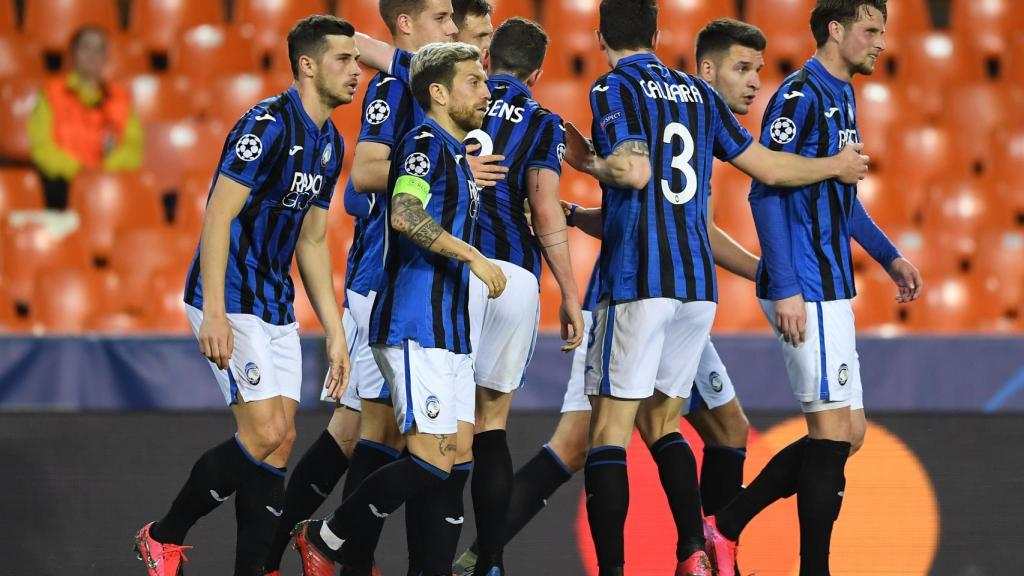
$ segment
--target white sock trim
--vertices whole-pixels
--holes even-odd
[[[337,537],[330,529],[327,522],[323,522],[319,533],[321,538],[328,547],[335,551],[339,550],[345,541]]]

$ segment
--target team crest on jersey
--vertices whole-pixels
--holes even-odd
[[[425,402],[425,414],[431,419],[436,419],[440,413],[441,407],[439,399],[433,395],[429,395]]]
[[[843,363],[839,368],[838,375],[838,381],[840,386],[844,386],[848,381],[849,372],[847,364]]]
[[[404,162],[404,167],[405,171],[412,175],[420,177],[424,177],[430,172],[431,164],[429,159],[424,153],[417,152],[408,156]]]
[[[566,147],[563,143],[559,143],[556,148],[556,152],[558,160],[560,164],[564,161],[565,151],[566,153]]]
[[[332,154],[332,144],[329,143],[325,149],[322,156],[321,163],[322,167],[326,167],[330,161]]]
[[[384,99],[378,99],[371,102],[367,107],[365,115],[366,121],[372,125],[379,125],[389,118],[391,111],[389,104]]]
[[[780,144],[784,145],[792,141],[796,134],[796,127],[794,122],[790,119],[786,117],[780,117],[773,122],[770,127],[770,133],[772,140]]]
[[[258,366],[253,362],[248,362],[244,368],[244,374],[248,382],[253,386],[258,385],[261,379],[261,372]]]
[[[714,392],[719,393],[723,390],[723,381],[719,373],[715,372],[711,372],[709,378],[710,386]]]
[[[241,161],[250,162],[259,158],[262,152],[263,147],[260,139],[251,132],[242,136],[236,144],[235,149],[236,155]]]

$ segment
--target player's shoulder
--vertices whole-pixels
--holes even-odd
[[[245,138],[249,140],[253,138],[259,139],[264,147],[269,145],[288,130],[289,115],[286,110],[289,98],[287,92],[263,100],[254,105],[239,118],[231,132],[229,138],[238,139]]]
[[[804,68],[795,71],[785,78],[780,85],[773,96],[775,98],[781,97],[785,100],[797,100],[798,104],[808,103],[817,100],[820,93],[813,85],[813,76]]]
[[[262,122],[268,122],[271,126],[275,124],[283,124],[286,120],[286,113],[285,109],[289,101],[288,92],[286,91],[262,100],[254,105],[242,116],[241,120],[245,121]]]

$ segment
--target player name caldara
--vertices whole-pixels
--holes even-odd
[[[668,100],[679,103],[703,103],[703,98],[700,92],[694,87],[682,84],[672,84],[662,81],[647,80],[639,82],[645,95],[650,98],[656,98]]]

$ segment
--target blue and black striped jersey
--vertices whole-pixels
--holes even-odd
[[[305,111],[296,88],[258,103],[238,121],[228,136],[219,161],[218,176],[232,179],[252,190],[241,211],[231,222],[229,254],[225,280],[225,312],[257,315],[268,323],[280,325],[295,322],[292,304],[295,293],[289,270],[304,217],[312,205],[327,211],[342,165],[345,145],[330,119],[319,129]],[[184,301],[202,309],[203,299],[199,252],[197,248],[186,282]]]
[[[594,265],[585,293],[582,305],[582,310],[593,311],[596,307],[599,300],[600,270],[600,254]]]
[[[614,69],[593,84],[590,95],[593,118],[592,133],[596,152],[603,158],[628,141],[644,142],[649,148],[652,176],[643,190],[621,189],[602,184],[604,217],[601,262],[600,299],[609,295],[614,302],[660,297],[690,300],[716,300],[717,294],[714,264],[707,232],[707,208],[713,158],[728,161],[742,153],[753,141],[715,90],[702,80],[664,66],[653,54],[644,53],[622,58]]]
[[[390,146],[394,159],[394,148],[403,136],[424,120],[423,111],[415,101],[406,83],[389,74],[378,73],[369,84],[364,97],[362,122],[358,142],[373,142]],[[383,244],[387,226],[383,216],[387,195],[383,193],[358,194],[349,180],[345,192],[347,198],[351,194],[364,195],[368,210],[366,218],[356,215],[353,242],[349,251],[346,278],[346,288],[363,295],[377,289],[382,280],[383,260]],[[411,55],[397,50],[395,65],[406,68]]]
[[[470,354],[470,329],[468,308],[469,266],[462,262],[423,249],[389,226],[386,239],[384,277],[372,310],[370,326],[370,344],[398,346],[405,340],[414,340],[424,348],[443,348],[458,354]],[[428,117],[425,122],[406,135],[394,150],[388,189],[393,191],[401,178],[412,179],[424,190],[425,211],[451,235],[472,244],[480,202],[471,170],[465,156],[465,146]],[[385,215],[385,222],[389,221],[390,200]]]
[[[885,267],[900,253],[871,220],[858,199],[856,185],[846,185],[836,179],[829,180],[798,188],[773,188],[755,180],[752,184],[750,198],[762,250],[757,279],[758,298],[777,300],[801,293],[806,301],[827,301],[853,298],[856,293],[850,243],[851,234]],[[821,158],[838,154],[846,144],[860,141],[856,120],[856,104],[852,85],[831,75],[817,59],[811,58],[802,69],[789,76],[773,96],[763,118],[760,142],[771,149]]]

